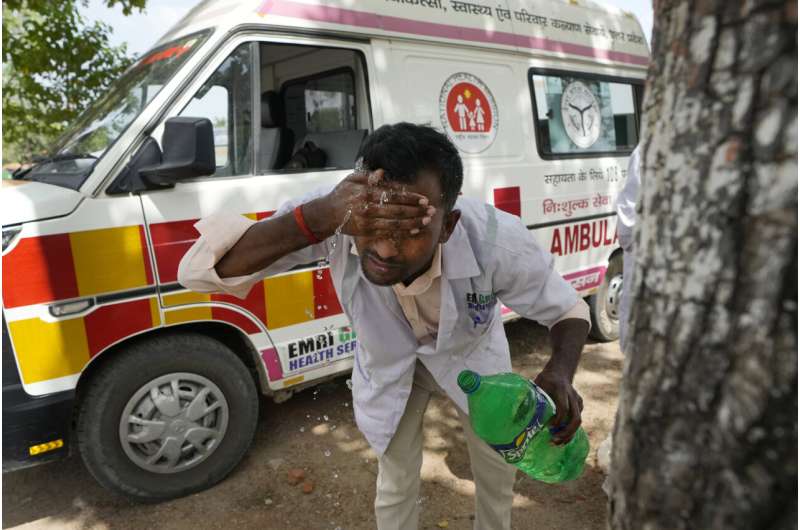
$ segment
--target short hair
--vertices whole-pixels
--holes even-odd
[[[365,167],[370,170],[382,168],[386,172],[385,177],[386,181],[415,184],[419,171],[428,169],[439,176],[443,202],[446,211],[450,211],[454,206],[461,189],[463,181],[463,166],[457,149],[447,136],[429,126],[401,122],[391,125],[384,125],[376,130],[366,138],[359,150],[358,157],[363,159]]]

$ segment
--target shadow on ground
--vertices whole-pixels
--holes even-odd
[[[377,465],[376,457],[354,425],[350,391],[342,379],[305,391],[280,406],[262,398],[260,419],[253,447],[240,465],[225,481],[204,492],[156,505],[137,505],[98,486],[77,456],[55,463],[3,475],[3,528],[48,529],[137,529],[144,528],[207,529],[219,528],[322,529],[374,529],[373,506]],[[569,484],[554,486],[537,483],[518,473],[513,516],[513,528],[597,530],[605,529],[606,499],[600,488],[603,478],[594,466],[594,450],[613,426],[622,362],[616,343],[587,345],[575,386],[585,399],[584,424],[593,446],[584,476]],[[447,521],[449,530],[472,528],[473,491],[468,455],[455,409],[445,398],[432,399],[425,420],[425,458],[420,503],[422,511],[420,528],[437,529],[437,523]],[[507,325],[514,370],[532,379],[544,365],[550,353],[546,329],[524,320]],[[308,495],[286,481],[289,468],[302,468],[315,488]]]

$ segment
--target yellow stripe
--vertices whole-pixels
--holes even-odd
[[[29,384],[79,373],[89,360],[88,344],[83,319],[79,318],[51,323],[34,318],[9,323],[9,329],[20,366],[23,382]]]
[[[163,300],[165,306],[173,306],[200,303],[208,303],[211,299],[210,294],[193,292],[194,291],[186,291],[186,292],[164,295]]]
[[[165,323],[168,325],[184,322],[199,321],[207,321],[211,320],[211,307],[193,307],[189,308],[174,310],[169,310],[164,313]]]
[[[153,297],[149,299],[149,300],[152,323],[153,327],[161,326],[161,319],[160,310],[157,297]]]
[[[164,314],[165,323],[169,325],[183,322],[196,321],[208,321],[212,319],[211,311],[211,307],[190,307],[172,311],[166,311]],[[178,293],[164,296],[164,305],[168,307],[173,306],[209,302],[211,298],[209,294],[190,292]]]
[[[138,226],[104,229],[69,233],[79,292],[83,296],[144,286],[147,282],[143,255]]]
[[[244,214],[244,216],[254,221],[257,221],[257,214],[255,213],[250,213],[248,214]]]
[[[314,319],[314,300],[312,272],[301,272],[267,279],[264,283],[267,312],[268,328],[274,329],[304,322]]]
[[[304,380],[304,376],[300,375],[283,381],[283,388],[287,387],[300,383]]]

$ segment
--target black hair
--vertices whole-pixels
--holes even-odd
[[[358,157],[362,158],[366,169],[373,170],[381,168],[386,172],[384,177],[387,181],[413,184],[417,181],[418,172],[425,169],[435,172],[439,176],[445,210],[450,211],[453,207],[460,192],[463,180],[463,166],[457,149],[447,136],[429,126],[401,122],[391,125],[384,125],[376,130],[366,138],[359,150]]]

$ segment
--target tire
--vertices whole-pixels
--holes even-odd
[[[77,425],[78,446],[86,467],[101,485],[140,502],[156,502],[183,496],[208,488],[226,477],[242,459],[253,439],[258,418],[259,401],[254,380],[242,361],[221,343],[207,336],[187,333],[160,336],[131,345],[100,368],[90,381],[79,406]],[[172,399],[176,388],[179,400]]]
[[[610,261],[601,286],[596,294],[590,296],[588,300],[592,324],[591,337],[602,342],[610,342],[619,338],[619,308],[621,303],[623,266],[622,253],[617,253]]]

